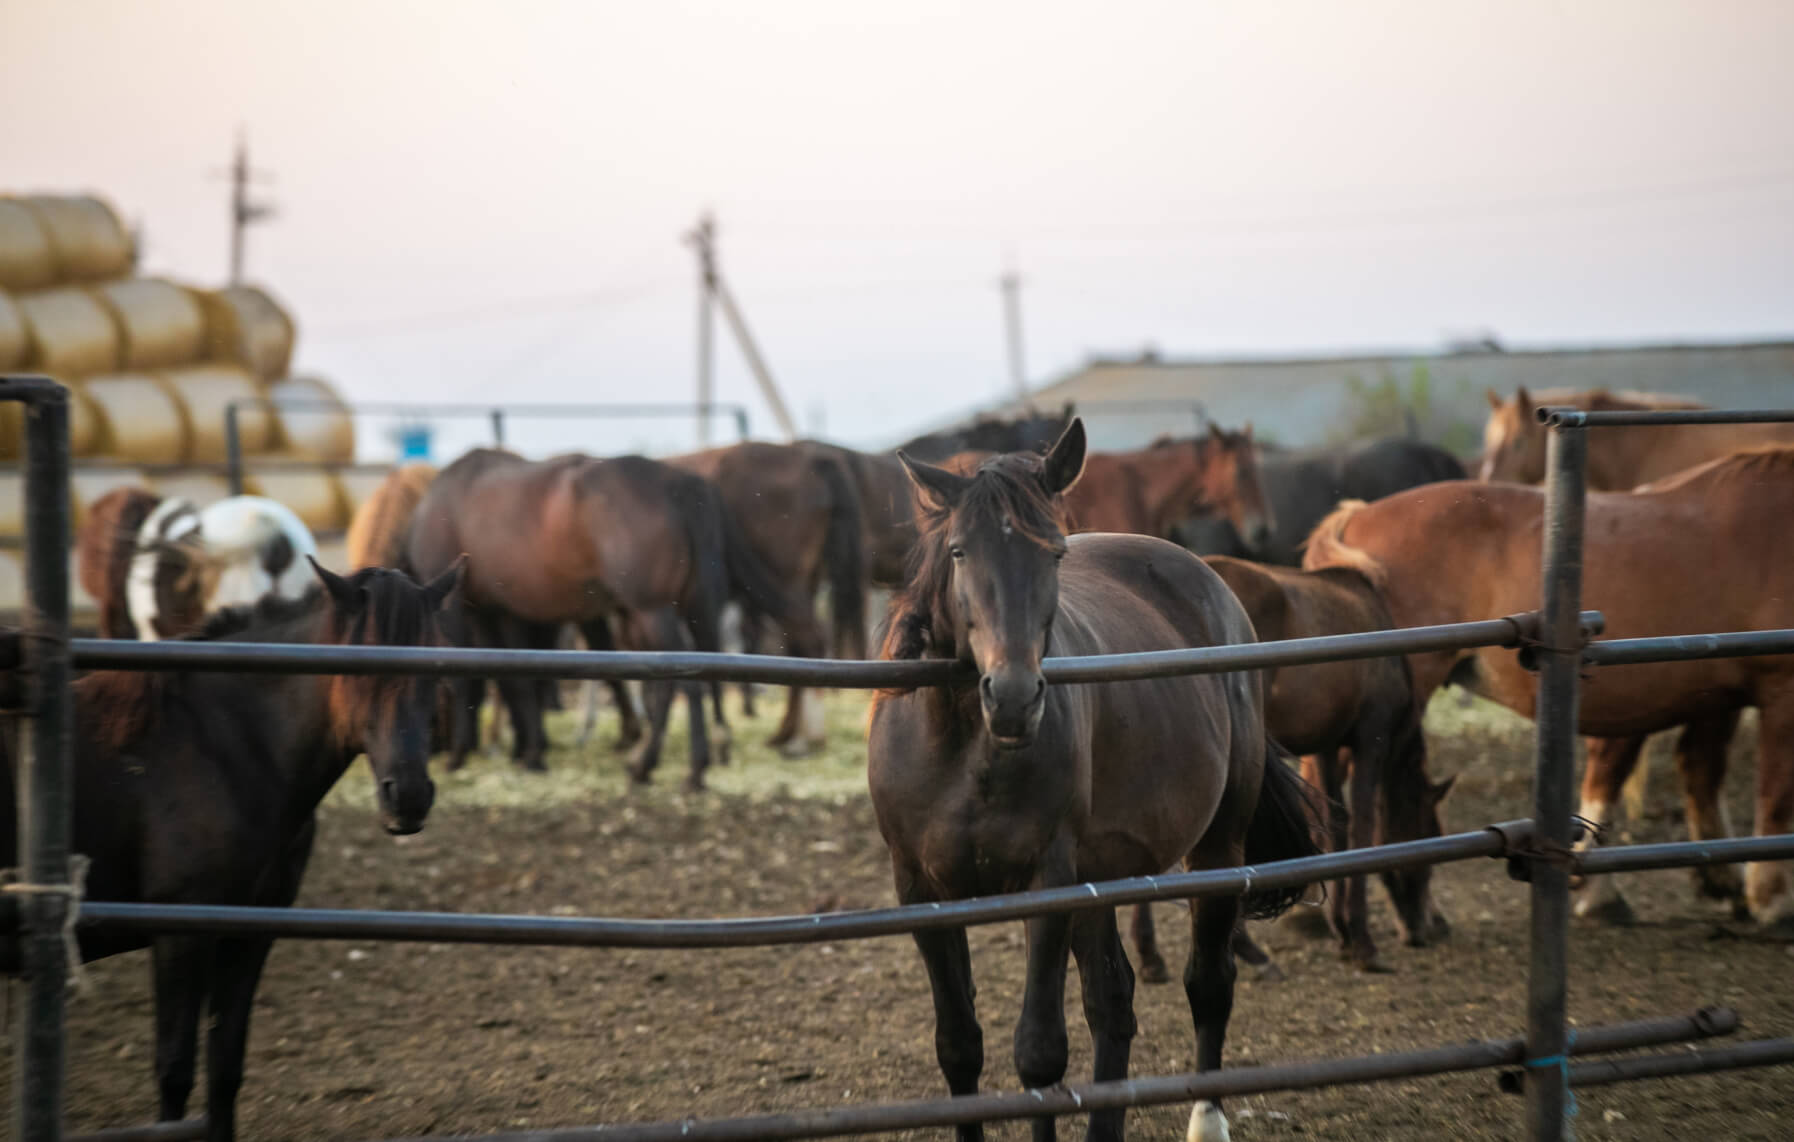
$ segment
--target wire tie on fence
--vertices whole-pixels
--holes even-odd
[[[1528,1069],[1538,1069],[1554,1067],[1559,1070],[1565,1087],[1566,1097],[1564,1116],[1566,1122],[1577,1117],[1578,1105],[1573,1089],[1569,1086],[1568,1055],[1575,1042],[1575,1031],[1567,1028],[1565,1049],[1564,1053],[1541,1058],[1525,1060],[1523,1066]]]
[[[81,956],[76,930],[90,861],[86,855],[76,853],[69,857],[68,884],[40,884],[18,879],[20,873],[15,869],[0,870],[0,893],[25,896],[59,896],[66,900],[61,932],[67,964],[66,987],[79,995],[87,991],[87,976]]]

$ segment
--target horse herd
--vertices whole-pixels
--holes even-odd
[[[966,685],[876,694],[868,727],[868,782],[902,901],[918,902],[1249,862],[1437,835],[1450,780],[1429,777],[1421,717],[1432,693],[1451,682],[1530,716],[1537,687],[1515,652],[1490,649],[1114,684],[1046,686],[1042,658],[1329,635],[1481,619],[1535,608],[1539,595],[1543,437],[1532,404],[1659,408],[1675,402],[1646,394],[1524,392],[1492,404],[1478,480],[1446,453],[1406,439],[1315,453],[1285,453],[1221,428],[1128,453],[1092,453],[1071,409],[860,452],[825,443],[745,444],[672,459],[563,457],[541,462],[480,449],[443,468],[401,467],[355,516],[347,577],[317,567],[311,536],[276,505],[246,497],[201,511],[139,491],[114,492],[87,516],[78,561],[107,637],[184,637],[330,644],[552,646],[574,630],[593,648],[719,650],[725,607],[739,607],[745,641],[807,655],[865,656],[869,589],[893,591],[879,641],[884,658],[955,658],[971,665]],[[484,682],[397,678],[91,672],[76,683],[76,850],[90,857],[89,896],[105,900],[291,905],[307,865],[317,804],[358,754],[369,756],[382,824],[394,834],[421,829],[435,795],[427,761],[444,748],[455,766],[474,748]],[[1590,435],[1585,597],[1615,637],[1793,627],[1794,434],[1786,425],[1613,429]],[[1756,831],[1786,832],[1794,815],[1794,664],[1771,657],[1600,668],[1584,682],[1580,728],[1591,736],[1582,813],[1605,824],[1646,734],[1684,726],[1676,754],[1696,838],[1728,831],[1717,795],[1740,711],[1761,710]],[[231,1139],[252,999],[269,940],[137,936],[94,930],[80,936],[84,958],[153,947],[160,1115],[180,1118],[193,1090],[201,1009],[208,1009],[208,1135]],[[1059,1082],[1067,1066],[1063,998],[1069,956],[1078,958],[1098,1080],[1126,1077],[1136,981],[1112,909],[1028,921],[1028,970],[1014,1063],[1029,1087]],[[1203,1070],[1220,1066],[1237,956],[1261,958],[1240,921],[1287,908],[1289,893],[1198,902],[1185,981]],[[933,992],[938,1060],[953,1093],[976,1090],[984,1058],[964,930],[917,934]],[[676,696],[690,707],[693,786],[729,741],[719,686],[664,681],[643,686],[645,720],[618,687],[632,777],[649,780]],[[1704,869],[1697,886],[1770,924],[1794,912],[1785,865]],[[550,685],[499,679],[520,766],[542,768]],[[1421,869],[1383,876],[1406,942],[1419,947],[1448,931]],[[1368,971],[1388,969],[1368,926],[1362,876],[1331,893],[1331,918],[1344,955]],[[794,752],[818,742],[820,705],[793,691],[775,742]],[[1622,919],[1625,904],[1610,880],[1579,886],[1578,913]],[[1132,922],[1141,978],[1166,979],[1145,905]],[[15,862],[11,780],[0,787],[0,865]],[[1228,1136],[1218,1103],[1193,1111],[1191,1138]],[[1092,1115],[1091,1137],[1120,1138],[1121,1111]],[[0,641],[0,667],[19,663],[16,633]]]

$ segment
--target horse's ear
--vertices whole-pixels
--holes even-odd
[[[1521,386],[1515,391],[1514,400],[1516,407],[1522,415],[1523,419],[1530,419],[1529,414],[1533,404],[1530,395],[1525,387]]]
[[[1250,420],[1245,422],[1240,434],[1248,445],[1253,442],[1253,426]]]
[[[1082,418],[1074,418],[1044,459],[1041,478],[1048,495],[1062,495],[1076,483],[1082,472],[1087,454],[1087,438]]]
[[[1434,806],[1442,803],[1453,787],[1458,776],[1456,773],[1435,783],[1430,784],[1428,788],[1428,799]]]
[[[1500,411],[1505,403],[1496,391],[1492,388],[1485,388],[1485,396],[1492,411]]]
[[[924,507],[932,511],[950,511],[973,479],[933,465],[913,460],[899,449],[896,455],[917,492]]]
[[[468,557],[464,552],[448,569],[425,585],[423,590],[427,606],[433,611],[440,609],[448,598],[459,589],[464,580]]]
[[[347,579],[332,572],[320,565],[315,558],[308,554],[307,559],[336,606],[343,609],[352,609],[361,603],[361,591]]]

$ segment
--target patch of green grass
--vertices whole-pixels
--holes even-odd
[[[645,797],[681,801],[693,799],[682,787],[689,769],[687,708],[682,698],[673,709],[659,767],[647,787],[631,785],[624,771],[627,756],[613,747],[619,727],[615,711],[607,705],[601,710],[592,740],[581,747],[577,742],[584,711],[575,709],[549,713],[547,723],[550,745],[546,774],[524,772],[510,761],[508,734],[497,757],[476,752],[462,771],[449,773],[442,758],[431,762],[439,806],[475,806],[485,808],[540,808]],[[865,726],[870,693],[861,691],[842,691],[825,694],[826,740],[821,750],[803,758],[787,759],[766,744],[785,712],[785,690],[761,689],[754,719],[743,716],[738,692],[731,686],[724,700],[733,736],[730,765],[710,767],[705,777],[712,796],[758,800],[781,798],[823,798],[840,803],[866,793]],[[373,786],[363,763],[358,763],[326,798],[325,806],[369,810],[373,804]],[[483,716],[489,719],[496,713],[489,702]]]

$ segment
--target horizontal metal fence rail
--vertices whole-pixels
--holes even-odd
[[[711,948],[803,944],[898,935],[936,928],[989,924],[1099,907],[1188,898],[1238,895],[1257,890],[1297,887],[1329,879],[1482,857],[1509,856],[1532,838],[1530,821],[1505,822],[1471,832],[1254,866],[1176,873],[961,900],[829,914],[711,920],[650,920],[482,914],[85,902],[78,923],[84,927],[104,925],[167,932],[312,938],[635,948]]]
[[[1775,1065],[1794,1062],[1794,1037],[1750,1041],[1720,1048],[1688,1048],[1677,1052],[1588,1061],[1572,1065],[1566,1070],[1570,1087],[1596,1086],[1647,1078],[1660,1078]],[[1516,1095],[1523,1090],[1524,1075],[1523,1071],[1505,1071],[1498,1078],[1499,1090]]]
[[[1673,868],[1750,861],[1762,861],[1794,858],[1794,833],[1715,840],[1617,846],[1586,850],[1576,855],[1574,868],[1586,875]]]
[[[1179,1074],[1006,1093],[994,1093],[721,1119],[551,1129],[473,1136],[439,1136],[410,1142],[671,1142],[748,1142],[846,1136],[967,1123],[1078,1114],[1110,1108],[1153,1106],[1262,1093],[1443,1074],[1512,1065],[1525,1059],[1525,1041],[1516,1038],[1376,1055]],[[1604,1053],[1729,1034],[1739,1025],[1736,1012],[1725,1008],[1704,1008],[1692,1014],[1581,1029],[1568,1053],[1572,1055]]]
[[[1583,651],[1584,664],[1605,666],[1794,653],[1794,630],[1776,630],[1648,637],[1607,640],[1590,643]]]
[[[229,670],[235,672],[338,674],[407,674],[612,679],[680,679],[873,689],[942,685],[972,680],[969,667],[954,660],[862,661],[698,652],[645,652],[350,646],[178,640],[140,643],[121,640],[74,639],[69,644],[76,668],[132,670]],[[1043,660],[1042,675],[1052,684],[1140,680],[1444,650],[1518,646],[1533,636],[1532,615],[1518,615],[1494,620],[1272,642]],[[1598,630],[1602,619],[1597,611],[1582,614],[1585,629]]]
[[[1590,411],[1571,408],[1546,406],[1536,409],[1536,416],[1541,423],[1553,428],[1579,428],[1773,423],[1794,422],[1794,410],[1730,410],[1690,409]]]

